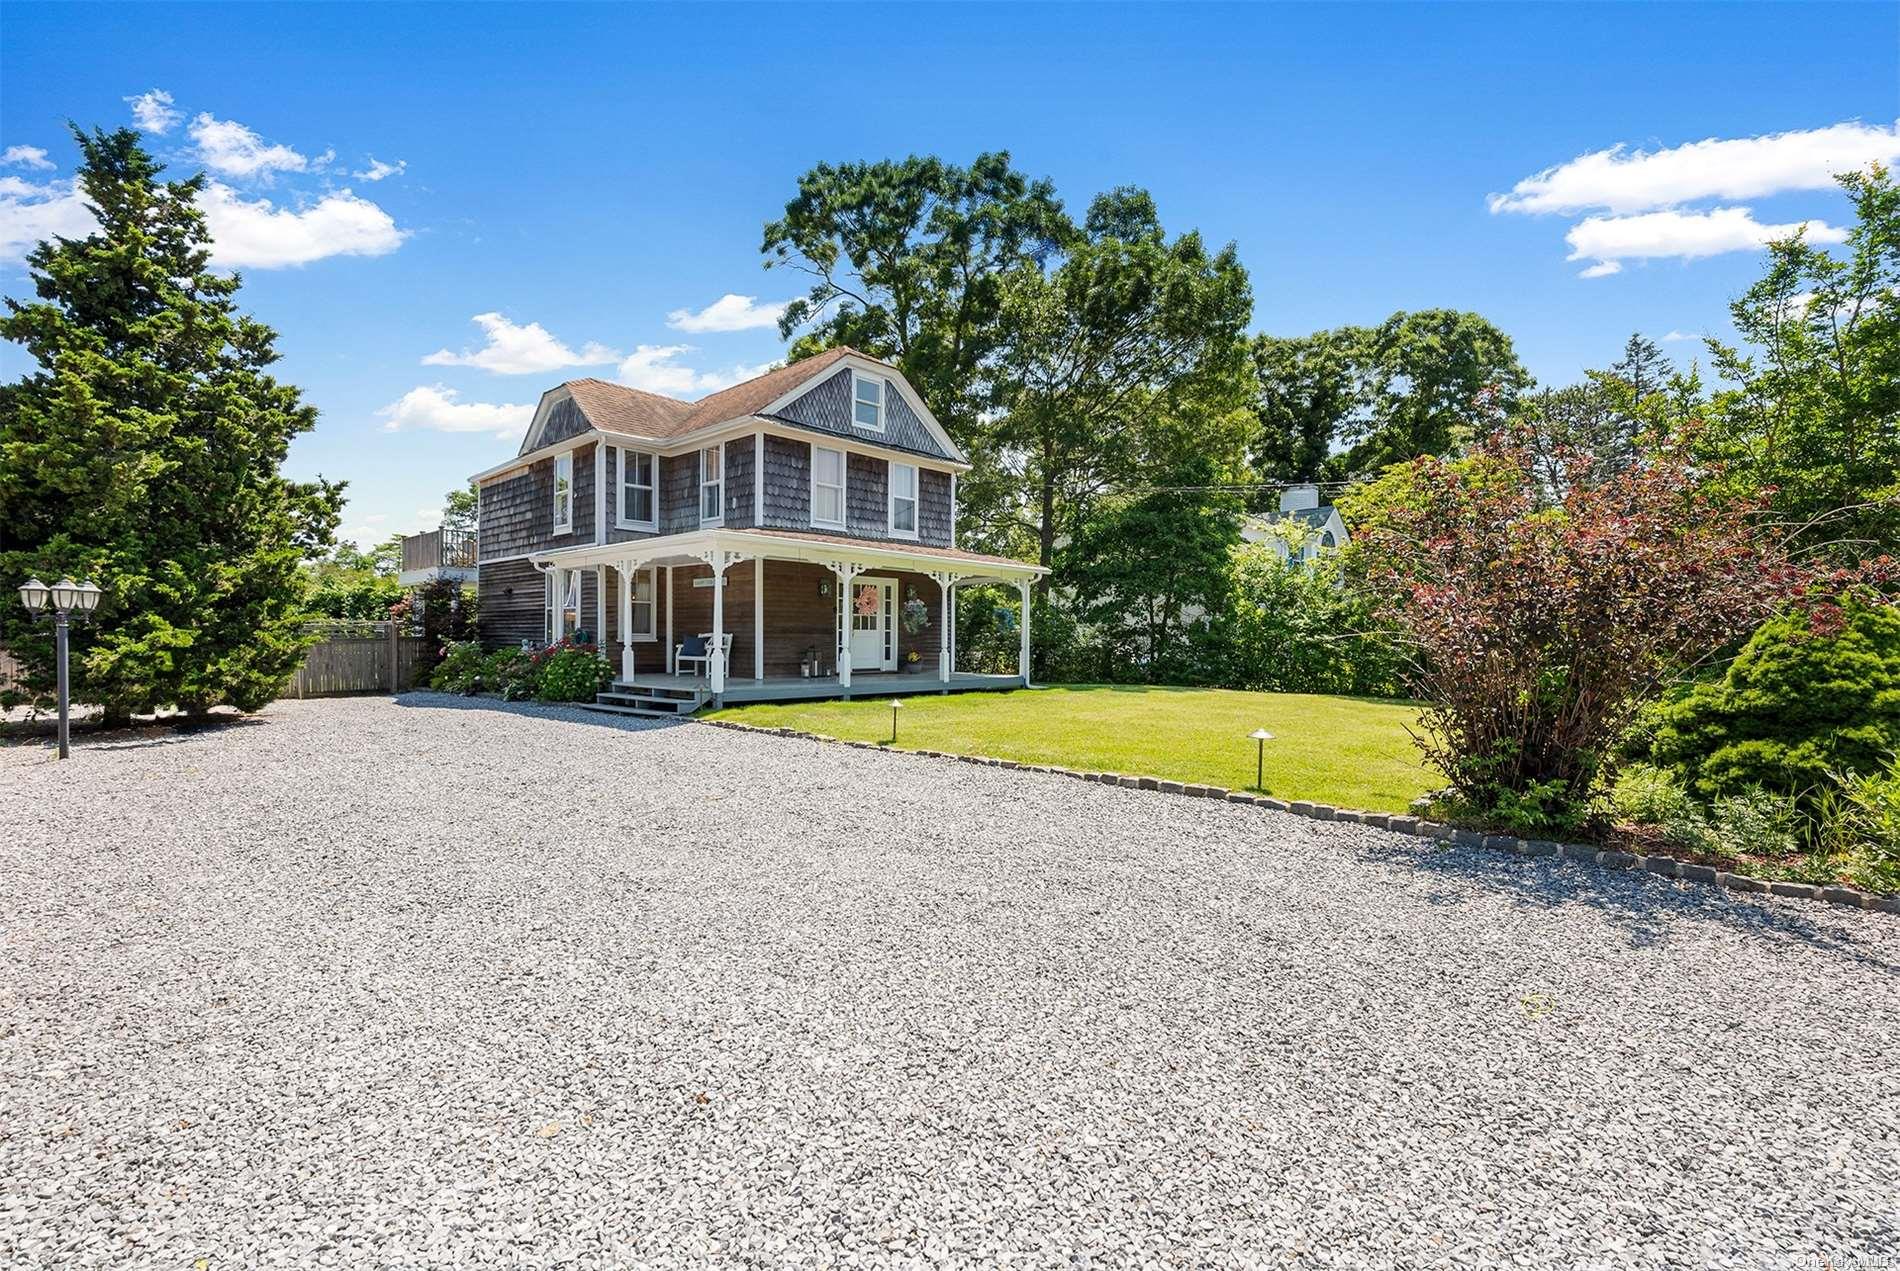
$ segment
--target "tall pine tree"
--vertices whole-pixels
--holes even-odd
[[[253,711],[276,696],[305,648],[299,560],[330,543],[340,514],[341,484],[290,482],[280,474],[291,438],[315,426],[316,414],[297,389],[265,373],[277,359],[274,331],[237,311],[238,278],[209,270],[209,232],[195,201],[204,178],[167,182],[133,130],[75,132],[83,157],[79,179],[100,228],[87,238],[44,241],[27,257],[37,301],[7,300],[0,335],[25,347],[38,368],[0,391],[0,577],[9,593],[30,575],[89,577],[106,591],[95,621],[74,631],[74,700],[103,706],[110,720],[169,705],[195,714],[220,704]],[[43,695],[52,678],[52,648],[46,628],[16,603],[0,606],[0,643],[25,664],[29,686]]]

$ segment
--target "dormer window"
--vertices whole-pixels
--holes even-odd
[[[559,534],[572,530],[574,459],[572,451],[556,456],[554,464],[552,531]]]
[[[879,379],[854,374],[854,422],[857,427],[865,430],[882,432],[884,428],[883,415],[883,384]]]

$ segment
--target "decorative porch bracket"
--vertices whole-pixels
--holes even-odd
[[[948,685],[953,672],[952,636],[954,619],[952,597],[954,584],[962,575],[952,571],[928,571],[928,576],[939,583],[941,596],[940,603],[939,681]]]
[[[833,559],[823,562],[838,578],[838,594],[836,630],[837,637],[836,660],[840,688],[849,689],[851,681],[850,631],[850,604],[848,596],[852,581],[859,575],[868,571],[873,566]]]

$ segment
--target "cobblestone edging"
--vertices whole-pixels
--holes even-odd
[[[1662,856],[1645,856],[1581,844],[1525,839],[1461,829],[1410,815],[1367,812],[1308,801],[1295,801],[1148,776],[1081,770],[930,750],[896,750],[876,743],[847,740],[786,727],[763,727],[726,720],[695,719],[697,723],[731,730],[805,739],[863,749],[1057,775],[1090,782],[1254,806],[1323,821],[1339,821],[1530,858],[1548,857],[1593,864],[1606,869],[1633,869],[1683,881],[1705,883],[1736,891],[1823,901],[1848,907],[1900,915],[1900,897],[1880,896],[1844,886],[1761,879]]]

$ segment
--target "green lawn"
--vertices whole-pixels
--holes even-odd
[[[1272,795],[1377,811],[1403,811],[1415,796],[1437,786],[1405,730],[1416,711],[1400,703],[1343,697],[1136,686],[1062,686],[1043,689],[905,697],[899,721],[899,747],[981,755],[1082,769],[1138,774],[1238,789],[1254,786],[1256,744],[1246,736],[1260,726],[1275,735],[1265,749],[1265,787]],[[784,726],[850,740],[889,741],[891,725],[890,699],[737,705],[708,716],[766,727]]]

